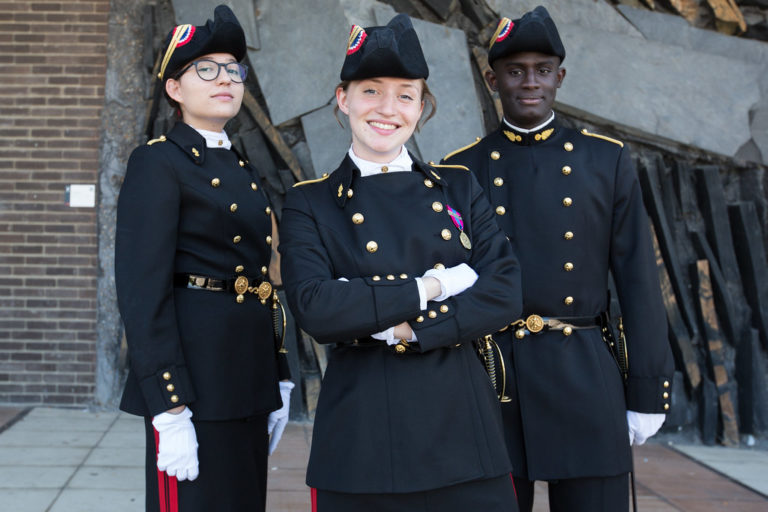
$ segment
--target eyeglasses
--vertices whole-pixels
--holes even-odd
[[[220,63],[211,60],[203,59],[204,60],[193,61],[174,76],[177,79],[193,66],[195,67],[197,74],[202,80],[209,81],[215,80],[219,75],[221,68],[223,67],[228,76],[233,83],[242,83],[245,79],[247,75],[248,69],[246,65],[235,62]]]

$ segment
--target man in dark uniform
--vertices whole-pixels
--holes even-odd
[[[505,116],[500,128],[474,144],[445,156],[444,163],[465,165],[475,172],[497,215],[496,219],[512,242],[521,264],[524,306],[522,317],[496,336],[507,362],[509,402],[502,404],[506,437],[521,511],[532,510],[534,480],[547,480],[552,511],[619,511],[628,509],[628,474],[632,469],[630,444],[640,444],[659,429],[668,410],[673,362],[667,338],[667,326],[641,191],[628,150],[622,142],[592,133],[565,128],[556,119],[551,106],[567,72],[560,66],[566,54],[553,20],[542,6],[515,21],[503,17],[491,42],[487,82],[499,94]],[[600,315],[607,310],[608,271],[614,275],[628,344],[628,373],[624,382],[613,356],[601,336]]]

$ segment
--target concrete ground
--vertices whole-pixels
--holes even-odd
[[[144,503],[143,478],[143,426],[140,418],[117,412],[94,413],[81,410],[46,408],[27,410],[0,407],[0,511],[5,512],[142,512]],[[639,510],[643,512],[713,512],[718,511],[763,512],[768,510],[768,451],[650,443],[634,449]],[[310,446],[312,425],[308,423],[290,423],[276,452],[270,459],[268,510],[279,512],[309,511],[309,490],[304,483],[305,469]],[[548,511],[545,484],[537,484],[535,512]]]

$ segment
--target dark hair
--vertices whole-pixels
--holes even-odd
[[[424,111],[416,127],[415,131],[419,131],[421,127],[435,115],[437,107],[437,102],[435,97],[429,88],[425,79],[419,79],[422,85],[422,95],[421,99],[428,107]],[[334,88],[334,92],[340,88],[346,92],[351,81],[342,81]],[[341,127],[344,127],[338,116],[339,107],[337,103],[334,107],[334,116]]]

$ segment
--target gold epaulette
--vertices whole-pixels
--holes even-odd
[[[621,141],[603,135],[592,133],[587,131],[587,129],[582,129],[581,132],[583,135],[602,139],[613,143],[618,145],[623,148],[625,144]]]
[[[482,140],[478,136],[474,142],[470,144],[455,150],[444,156],[442,160],[446,160],[453,156],[470,148],[477,144]]]
[[[296,187],[312,183],[320,182],[323,181],[329,177],[329,173],[323,173],[321,177],[316,179],[306,180],[299,182],[295,183],[292,187]]]
[[[461,165],[443,164],[435,164],[431,162],[430,161],[430,165],[436,168],[451,168],[462,169],[469,172],[469,168],[465,166]]]
[[[149,140],[146,144],[151,146],[152,145],[157,142],[165,142],[167,139],[165,135],[161,135],[160,137],[155,139]]]

